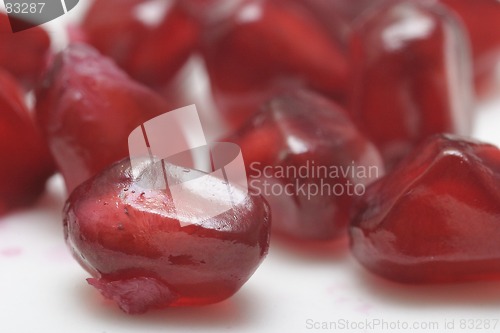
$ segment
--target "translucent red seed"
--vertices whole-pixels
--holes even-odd
[[[500,61],[500,35],[495,32],[500,30],[500,2],[495,0],[478,0],[474,1],[464,0],[439,0],[457,13],[461,18],[467,29],[474,56],[474,63],[476,90],[481,96],[487,93],[496,79],[495,73],[495,68]]]
[[[63,176],[69,193],[78,185],[114,162],[128,156],[128,147],[127,140],[130,132],[145,121],[172,110],[171,106],[160,97],[146,87],[132,80],[109,59],[101,55],[90,46],[75,44],[58,54],[37,93],[37,116],[49,143],[52,153]]]
[[[366,194],[358,203],[356,214],[350,229],[352,251],[359,262],[374,273],[398,282],[417,283],[456,282],[474,280],[486,280],[500,277],[500,248],[498,244],[500,216],[500,149],[490,145],[449,136],[438,136],[429,140],[408,157],[388,176],[371,185]]]
[[[54,171],[53,161],[40,133],[36,127],[25,103],[22,89],[18,82],[6,72],[0,70],[0,162],[0,180],[2,184],[0,188],[0,216],[14,209],[26,206],[33,203],[44,189],[46,180]]]
[[[346,58],[341,48],[323,25],[319,23],[311,13],[303,7],[293,2],[276,0],[268,1],[248,0],[242,2],[232,14],[214,23],[205,30],[202,50],[212,85],[215,100],[223,115],[234,128],[240,125],[266,101],[278,92],[291,86],[306,85],[341,99],[345,88],[348,70]]]
[[[241,198],[230,210],[200,222],[196,222],[196,216],[185,214],[174,203],[169,191],[152,189],[143,184],[157,181],[147,167],[134,179],[129,159],[125,159],[115,164],[77,188],[69,198],[64,211],[65,234],[67,242],[77,260],[94,278],[87,280],[106,297],[113,300],[127,313],[142,313],[152,309],[174,306],[185,306],[215,303],[232,296],[248,279],[259,265],[267,253],[269,244],[270,213],[268,205],[261,197],[248,194],[238,187],[231,185],[231,193]],[[197,200],[184,203],[195,208],[210,203],[217,205],[222,198],[213,197],[214,189],[221,187],[227,189],[227,184],[216,178],[206,181],[204,188],[196,188],[194,194]],[[166,164],[165,170],[171,176],[181,180],[186,178],[185,168]]]
[[[41,27],[35,27],[25,31],[14,33],[12,32],[9,20],[6,14],[0,12],[0,67],[8,72],[20,81],[24,87],[30,89],[35,85],[43,71],[48,60],[50,48],[50,41],[49,36]]]
[[[110,57],[122,68],[135,79],[151,87],[160,88],[168,84],[193,52],[198,43],[199,27],[195,21],[187,15],[175,1],[156,2],[147,0],[97,0],[93,4],[83,20],[82,28],[86,41],[95,47],[102,53]],[[150,18],[155,15],[154,21]]]
[[[420,2],[410,1],[390,2],[370,12],[355,24],[350,49],[354,74],[352,78],[353,83],[350,99],[350,109],[362,132],[378,146],[388,166],[392,167],[416,145],[431,135],[446,132],[466,135],[470,134],[472,119],[473,98],[472,74],[467,39],[458,22],[443,8],[424,1]]]
[[[328,241],[345,236],[346,227],[349,221],[350,208],[353,198],[363,194],[365,185],[373,181],[384,173],[382,160],[376,148],[357,130],[344,111],[339,106],[316,94],[304,91],[295,91],[278,96],[268,103],[262,111],[256,114],[233,136],[227,140],[237,143],[241,147],[247,168],[250,184],[266,197],[271,206],[273,215],[273,228],[277,233],[292,239],[305,241],[312,240]],[[365,171],[365,176],[358,177],[360,171]]]

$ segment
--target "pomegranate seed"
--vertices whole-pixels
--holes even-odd
[[[258,192],[263,194],[271,205],[273,217],[273,228],[278,234],[297,240],[331,240],[346,235],[346,227],[348,223],[351,203],[354,196],[363,194],[365,185],[374,180],[378,174],[383,174],[382,160],[376,148],[359,133],[343,110],[328,100],[310,92],[302,91],[293,91],[275,98],[260,112],[251,117],[244,127],[228,140],[236,143],[241,147],[249,176],[249,184]],[[362,169],[367,170],[366,175],[359,178],[357,172]],[[337,176],[334,175],[335,170],[341,170]],[[350,172],[356,170],[355,176]]]
[[[262,197],[247,194],[238,187],[226,184],[221,179],[210,177],[193,195],[197,199],[186,203],[195,210],[208,204],[212,205],[225,204],[221,198],[213,196],[214,191],[226,190],[229,185],[231,193],[240,198],[239,203],[234,203],[231,210],[198,223],[194,221],[195,215],[179,211],[168,191],[152,189],[143,184],[158,182],[154,173],[150,171],[154,164],[146,164],[137,178],[133,178],[130,160],[125,159],[111,166],[77,188],[69,198],[64,211],[64,220],[66,240],[74,256],[93,277],[87,281],[102,292],[104,296],[113,300],[127,313],[142,313],[152,309],[174,306],[185,306],[215,303],[230,297],[247,281],[267,254],[269,243],[270,214],[268,206]],[[181,181],[186,178],[186,169],[166,164],[165,171],[172,177]]]
[[[183,65],[194,50],[198,42],[199,27],[181,8],[175,1],[161,3],[148,0],[97,0],[93,4],[83,21],[82,28],[88,42],[104,54],[114,59],[117,63],[121,67],[134,78],[152,87],[159,88],[167,84]],[[161,17],[151,19],[151,14],[157,15],[163,13]]]
[[[238,127],[266,101],[284,88],[305,84],[335,97],[342,97],[348,71],[345,56],[326,29],[307,10],[293,2],[276,0],[268,1],[249,0],[243,1],[234,13],[207,28],[204,36],[203,53],[212,85],[215,100],[221,112],[232,126]]]
[[[114,162],[128,156],[128,136],[132,130],[147,120],[171,110],[165,101],[147,88],[133,81],[109,59],[102,56],[93,49],[82,44],[75,44],[58,54],[37,95],[37,114],[59,168],[64,178],[69,193],[78,185]]]
[[[408,157],[388,176],[371,185],[364,196],[357,205],[357,213],[350,228],[353,252],[356,258],[371,271],[391,280],[410,283],[456,282],[471,280],[496,278],[500,277],[500,249],[498,245],[500,216],[500,196],[498,191],[500,183],[500,152],[496,147],[451,136],[436,136],[429,140]]]
[[[353,115],[368,138],[372,139],[380,149],[389,168],[391,168],[415,146],[431,135],[445,132],[469,135],[472,121],[472,80],[466,40],[458,24],[442,7],[431,6],[424,2],[403,1],[389,3],[372,12],[358,23],[353,33],[351,46],[352,66],[355,72],[351,97],[350,106]]]
[[[464,0],[439,0],[456,12],[461,17],[467,28],[470,38],[474,55],[474,64],[476,83],[476,90],[479,94],[484,95],[495,80],[495,68],[500,60],[500,35],[495,32],[500,30],[500,2],[496,0],[478,0],[474,1]]]
[[[21,82],[25,88],[32,88],[39,78],[45,67],[49,53],[50,45],[50,40],[48,35],[43,29],[36,27],[21,32],[13,33],[10,26],[9,19],[4,13],[0,13],[0,68],[6,70]]]
[[[34,123],[24,102],[24,97],[20,85],[7,72],[0,70],[0,161],[0,174],[2,185],[0,189],[0,216],[14,209],[32,204],[44,189],[46,180],[54,172],[54,166],[47,147]]]

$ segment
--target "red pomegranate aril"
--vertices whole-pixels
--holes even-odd
[[[496,73],[495,68],[500,61],[500,34],[496,33],[500,30],[500,2],[496,0],[477,0],[473,1],[467,0],[439,0],[457,13],[463,21],[468,31],[474,56],[474,64],[476,84],[476,91],[481,95],[486,94],[492,84],[496,79]]]
[[[6,14],[0,12],[0,68],[4,69],[20,81],[25,88],[29,89],[33,87],[42,73],[46,65],[48,59],[50,48],[50,39],[48,34],[42,28],[38,27],[30,28],[29,30],[13,33],[10,26],[9,19]],[[17,20],[13,17],[12,20]]]
[[[242,2],[232,15],[213,24],[205,29],[202,51],[211,81],[215,101],[221,112],[231,125],[236,128],[257,111],[261,104],[280,91],[294,86],[305,85],[339,98],[343,96],[348,73],[347,61],[341,47],[337,44],[323,25],[319,23],[311,13],[303,7],[291,1],[272,0],[266,1],[248,0]]]
[[[166,1],[162,2],[147,0],[96,0],[83,20],[82,27],[86,40],[104,54],[112,58],[130,75],[135,79],[151,87],[159,89],[168,84],[193,52],[198,43],[199,27],[195,21],[181,9],[177,1]],[[161,14],[159,18],[154,18],[147,16],[153,12],[157,15]]]
[[[435,6],[427,2],[401,1],[392,2],[380,7],[359,21],[354,29],[351,44],[352,67],[354,72],[350,104],[350,110],[353,116],[360,125],[361,131],[379,147],[388,167],[391,168],[414,147],[431,135],[445,132],[466,135],[471,131],[473,101],[472,90],[472,72],[469,59],[466,38],[458,22],[442,6]]]
[[[242,150],[249,179],[249,185],[266,198],[271,206],[273,217],[273,229],[276,233],[289,239],[303,241],[327,241],[334,240],[346,235],[346,227],[349,221],[350,207],[354,196],[363,194],[365,186],[384,173],[382,160],[376,148],[359,133],[343,110],[332,102],[316,94],[305,91],[296,91],[283,94],[270,101],[262,111],[256,114],[234,135],[226,140],[238,144]],[[356,170],[356,176],[351,173],[335,175],[335,169],[340,170]],[[366,173],[366,177],[356,178],[362,168]]]
[[[81,44],[73,44],[57,55],[37,94],[37,116],[59,168],[64,178],[69,193],[78,185],[114,162],[128,156],[128,136],[130,132],[145,121],[172,110],[168,103],[146,87],[132,80],[109,59],[101,55],[91,47]]]
[[[24,102],[24,95],[21,87],[10,74],[0,69],[0,159],[1,163],[0,168],[0,215],[3,215],[14,209],[32,204],[38,197],[45,187],[45,183],[54,170],[54,165],[48,149],[40,133],[34,123]]]
[[[500,249],[498,241],[500,237],[500,150],[494,146],[451,136],[437,136],[430,139],[402,162],[391,174],[368,187],[366,195],[356,204],[356,214],[350,229],[352,251],[359,262],[371,271],[388,279],[408,283],[439,283],[500,278]]]
[[[95,0],[83,19],[81,26],[82,32],[84,37],[88,42],[102,53],[114,59],[118,65],[125,66],[132,51],[136,49],[140,40],[147,34],[147,26],[140,20],[134,16],[134,9],[142,4],[146,3],[147,0]],[[114,15],[108,15],[112,11]]]
[[[75,258],[94,277],[87,281],[99,290],[106,297],[115,301],[123,311],[132,314],[165,307],[201,305],[219,302],[233,295],[250,277],[267,254],[269,243],[270,213],[268,205],[262,197],[248,194],[238,187],[231,185],[231,192],[242,200],[233,204],[233,208],[223,213],[200,222],[195,222],[195,217],[176,206],[169,191],[152,189],[144,184],[157,182],[157,173],[149,172],[154,164],[144,162],[138,175],[133,172],[129,158],[125,159],[111,166],[77,188],[68,199],[64,212],[64,221],[66,240]],[[204,187],[196,188],[195,200],[185,203],[195,210],[201,205],[220,204],[224,199],[211,195],[222,188],[226,191],[228,184],[217,178],[209,176]],[[165,163],[165,171],[174,178],[182,180],[187,176],[186,169]]]

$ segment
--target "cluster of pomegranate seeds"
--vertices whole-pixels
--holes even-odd
[[[463,0],[439,0],[459,15],[468,31],[474,57],[474,64],[476,88],[477,93],[481,95],[487,93],[494,81],[496,80],[495,71],[500,55],[500,34],[496,33],[500,30],[500,2],[496,0],[477,0],[473,1]]]
[[[52,153],[63,176],[69,193],[78,185],[106,167],[128,155],[128,135],[139,125],[148,120],[171,110],[170,105],[148,88],[131,79],[109,59],[103,56],[89,46],[82,44],[73,44],[56,56],[37,93],[37,116],[42,129],[46,136]]]
[[[82,25],[85,40],[105,55],[110,57],[133,78],[151,87],[160,88],[167,85],[193,52],[198,43],[200,28],[196,22],[182,10],[177,1],[123,0],[95,0],[84,19]]]
[[[353,253],[361,263],[374,272],[392,280],[416,283],[449,282],[498,278],[500,274],[500,251],[497,243],[500,238],[499,220],[500,212],[500,150],[494,146],[451,136],[440,135],[430,139],[405,160],[387,177],[373,184],[358,204],[356,215],[350,227]]]
[[[470,60],[468,56],[466,37],[456,21],[443,8],[423,2],[392,2],[379,6],[361,18],[353,29],[350,48],[353,69],[352,88],[350,99],[350,111],[365,135],[374,141],[379,148],[389,168],[393,166],[403,157],[412,151],[415,145],[421,142],[431,135],[444,132],[468,135],[471,129],[473,100],[471,81]]]
[[[278,92],[291,87],[305,84],[329,95],[339,98],[343,97],[348,74],[347,60],[340,45],[336,44],[331,36],[304,7],[290,1],[272,0],[274,1],[246,0],[239,2],[238,6],[229,14],[212,23],[203,34],[202,51],[210,78],[215,101],[221,113],[233,127],[238,127],[266,101]]]
[[[47,179],[54,171],[53,161],[41,135],[36,127],[25,103],[22,88],[10,74],[0,69],[0,162],[0,179],[2,183],[0,187],[0,215],[4,215],[13,209],[26,206],[33,203],[43,190]]]
[[[500,278],[498,246],[500,151],[493,146],[450,135],[469,135],[473,116],[473,73],[480,94],[489,85],[500,56],[500,38],[492,32],[500,20],[498,0],[173,0],[95,0],[77,30],[78,40],[51,59],[49,35],[37,27],[13,35],[6,15],[0,13],[0,147],[2,187],[0,191],[0,215],[34,201],[53,170],[52,153],[70,194],[64,209],[64,234],[75,259],[93,276],[87,281],[127,313],[141,313],[158,308],[209,304],[229,298],[248,280],[268,252],[271,215],[276,233],[289,239],[322,243],[350,235],[353,254],[368,269],[394,281],[418,283],[448,282]],[[175,108],[179,101],[162,98],[152,90],[184,92],[177,75],[193,55],[203,59],[214,103],[232,131],[225,139],[239,144],[244,156],[251,191],[192,169],[163,162],[128,160],[128,134],[145,122]],[[191,200],[178,207],[170,190],[153,186],[170,177],[181,183],[198,174],[205,180],[188,189]],[[48,142],[46,147],[25,103],[23,87],[28,90],[36,87],[36,120]],[[233,208],[214,216],[201,218],[203,207],[229,205]],[[233,194],[232,200],[216,195],[218,190]]]
[[[257,113],[229,140],[238,144],[242,150],[250,180],[249,184],[265,197],[271,205],[273,216],[273,228],[278,234],[302,241],[319,240],[323,241],[335,239],[344,236],[349,221],[352,199],[364,193],[364,187],[384,173],[382,160],[377,150],[355,127],[343,109],[317,94],[305,91],[293,91],[281,95],[270,101],[262,111]]]
[[[7,71],[22,83],[25,88],[31,88],[34,86],[46,65],[49,56],[50,44],[50,40],[48,34],[42,29],[37,27],[14,34],[11,29],[9,19],[6,14],[0,12],[0,68]],[[10,20],[16,20],[14,17]]]
[[[172,306],[200,305],[218,302],[231,296],[243,285],[256,269],[267,253],[269,244],[270,211],[266,202],[259,196],[252,195],[213,176],[203,182],[203,187],[194,189],[188,207],[178,208],[168,191],[155,189],[147,185],[157,182],[159,175],[151,171],[156,166],[144,160],[137,176],[133,170],[129,159],[124,159],[78,187],[71,195],[64,210],[64,222],[66,239],[74,255],[83,267],[94,276],[88,282],[101,291],[104,296],[113,300],[127,313],[141,313],[153,308]],[[217,216],[198,222],[190,212],[208,204],[213,205],[224,204],[222,197],[211,197],[216,190],[227,191],[227,186],[231,187],[230,191],[236,199],[233,208]],[[186,168],[165,164],[164,171],[180,181],[187,180]],[[163,168],[158,161],[156,165]]]

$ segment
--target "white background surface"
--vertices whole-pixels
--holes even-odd
[[[247,284],[233,298],[216,305],[199,308],[178,308],[154,312],[139,316],[127,316],[111,303],[103,300],[99,293],[84,281],[88,276],[69,255],[63,239],[61,213],[64,197],[61,178],[55,176],[49,184],[49,190],[33,209],[16,213],[0,219],[0,333],[57,333],[62,332],[87,333],[168,332],[323,332],[327,331],[350,332],[500,332],[500,322],[495,329],[460,329],[460,321],[472,319],[476,325],[483,323],[485,319],[500,321],[500,283],[496,282],[435,286],[414,286],[400,285],[382,280],[367,273],[350,255],[346,245],[320,253],[302,252],[274,242],[267,259]],[[475,134],[476,138],[500,145],[500,100],[487,103],[479,108]],[[308,322],[329,322],[341,324],[342,319],[367,324],[379,322],[380,326],[364,329],[308,329]],[[60,29],[78,14],[77,6],[74,12],[44,26],[56,41],[56,49],[65,44]],[[414,323],[420,327],[429,324],[437,325],[435,330],[413,329]],[[454,323],[454,329],[445,329],[445,323]],[[399,321],[400,327],[409,324],[408,330],[395,328]],[[80,6],[84,6],[87,1],[81,0]]]

